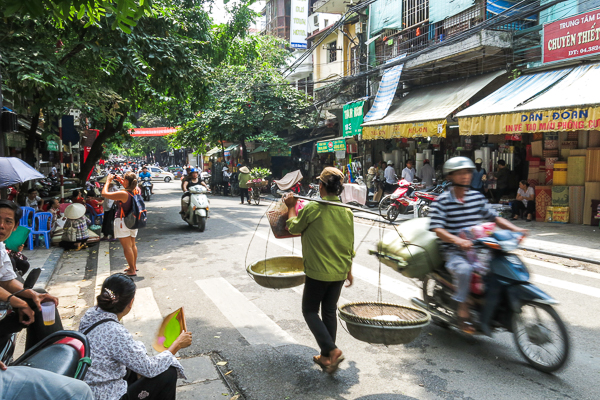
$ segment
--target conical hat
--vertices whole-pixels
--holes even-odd
[[[83,205],[79,203],[73,203],[67,207],[64,213],[65,217],[69,219],[78,219],[82,217],[85,213],[87,208]]]
[[[242,167],[238,170],[242,173],[245,173],[246,174],[250,173],[249,169],[245,166]]]

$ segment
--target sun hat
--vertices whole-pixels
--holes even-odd
[[[85,214],[86,210],[85,206],[79,203],[73,203],[66,208],[64,214],[66,218],[71,219],[79,219]]]
[[[238,170],[242,173],[246,173],[244,174],[250,173],[250,170],[245,166],[242,167]]]
[[[334,167],[325,167],[318,178],[320,180],[323,182],[327,182],[328,178],[333,176],[337,176],[341,178],[342,180],[346,177],[345,176],[340,170]]]

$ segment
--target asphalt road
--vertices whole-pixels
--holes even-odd
[[[189,329],[194,333],[194,344],[180,353],[184,357],[216,351],[227,361],[233,377],[246,398],[257,400],[284,399],[358,399],[362,400],[421,399],[598,399],[600,391],[600,346],[597,338],[600,333],[600,275],[542,262],[530,265],[536,283],[562,303],[556,308],[567,323],[572,341],[571,361],[561,372],[550,375],[533,370],[520,356],[509,333],[497,333],[493,339],[482,337],[467,338],[456,332],[429,325],[413,343],[388,347],[359,342],[339,326],[337,343],[347,357],[338,373],[332,377],[322,372],[312,363],[312,356],[318,354],[316,343],[304,322],[300,309],[302,288],[277,290],[262,288],[247,275],[244,267],[250,262],[272,256],[299,253],[301,246],[299,239],[275,239],[270,235],[266,217],[267,201],[257,206],[240,205],[237,198],[211,197],[211,217],[203,234],[188,226],[178,215],[180,194],[178,182],[154,184],[156,194],[147,204],[149,223],[139,234],[138,288],[150,293],[163,316],[184,305]],[[382,231],[381,227],[357,222],[355,228],[357,255],[354,266],[355,284],[343,290],[341,302],[376,300],[378,296],[379,264],[366,250],[374,247]],[[382,301],[410,305],[409,298],[419,293],[419,289],[409,280],[386,266],[381,266]],[[111,273],[123,270],[125,262],[119,245],[111,245]],[[149,337],[155,328],[152,324],[141,325],[138,335]]]

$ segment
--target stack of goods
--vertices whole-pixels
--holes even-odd
[[[585,191],[583,186],[569,186],[569,208],[570,212],[569,217],[569,222],[573,224],[581,224],[584,222],[583,217],[584,195]]]
[[[554,157],[558,158],[559,154],[558,145],[558,133],[544,133],[544,144],[543,157],[548,158]]]
[[[567,185],[567,175],[568,163],[563,161],[558,161],[554,163],[553,180],[553,184],[556,185],[560,185],[562,186]]]
[[[585,181],[585,172],[586,156],[568,156],[567,182],[568,185],[579,186],[584,185]]]
[[[552,185],[554,164],[557,160],[558,162],[558,157],[550,157],[545,159],[545,184],[548,185]]]
[[[552,186],[536,186],[535,189],[536,221],[544,222],[546,217],[546,211],[547,207],[552,206]]]
[[[528,182],[530,185],[534,187],[544,182],[539,182],[539,171],[541,160],[539,157],[532,157],[529,161],[529,165]]]
[[[569,222],[569,186],[552,186],[552,201],[551,206],[546,207],[546,213],[545,218],[546,222],[565,223]]]

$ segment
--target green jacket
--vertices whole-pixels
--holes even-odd
[[[355,256],[354,245],[353,213],[349,209],[310,201],[294,218],[288,219],[287,226],[290,233],[302,235],[301,239],[305,273],[309,277],[316,280],[331,282],[345,280],[352,265],[352,260]],[[341,200],[336,196],[326,196],[324,200],[337,202]]]
[[[239,173],[238,177],[239,185],[240,188],[244,188],[244,189],[248,188],[247,182],[251,179],[250,174],[248,173]]]

